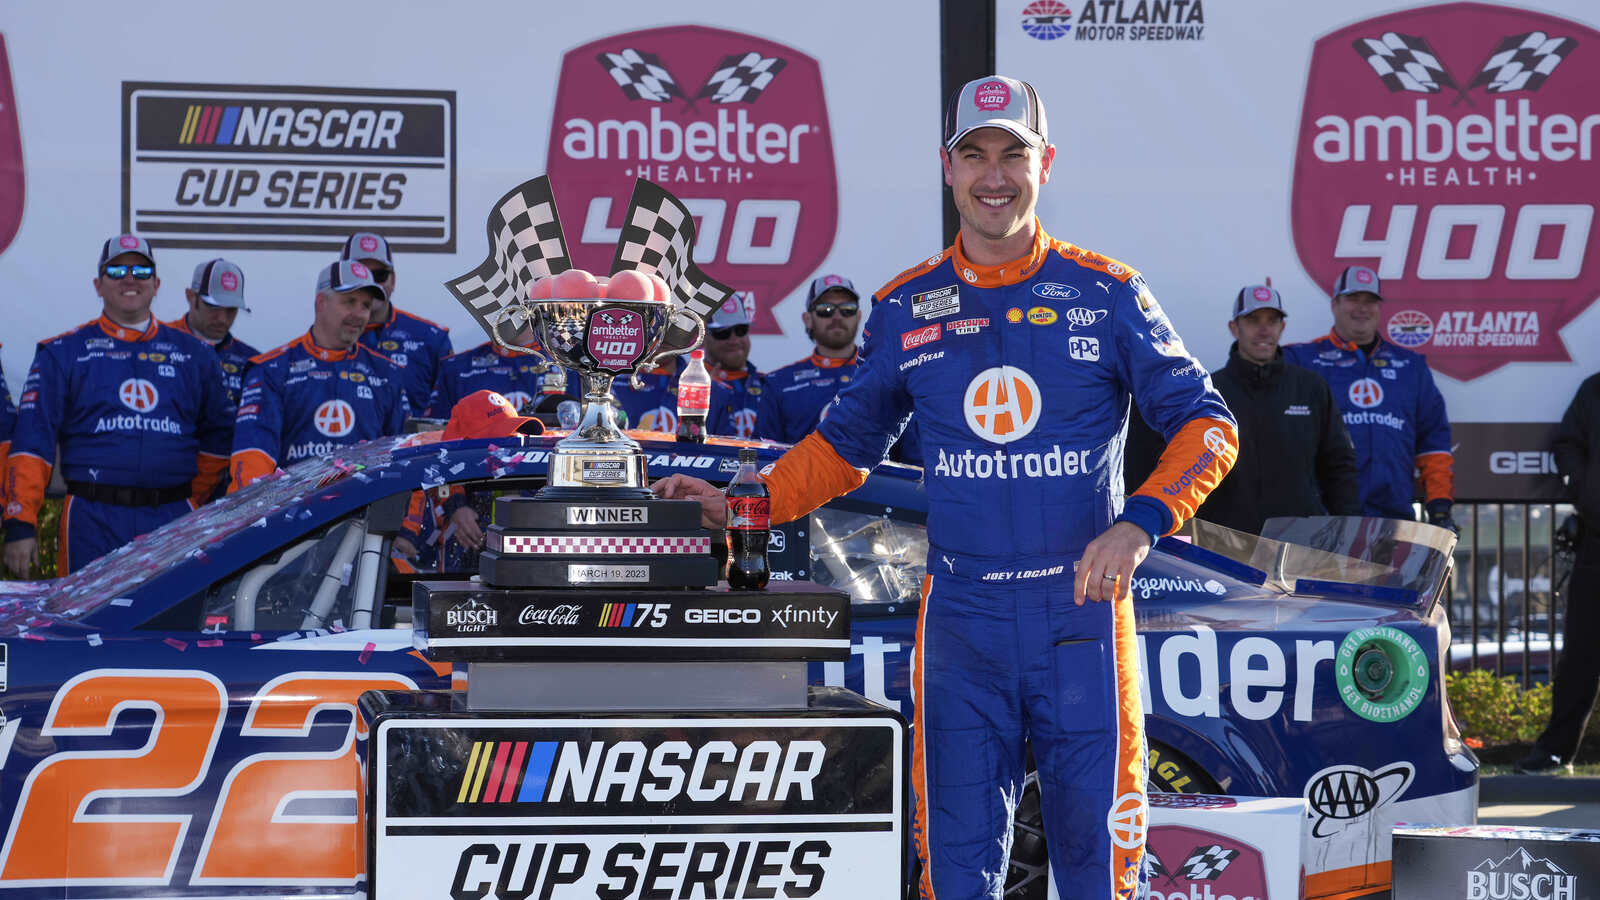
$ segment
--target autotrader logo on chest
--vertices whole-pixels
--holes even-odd
[[[1027,436],[1038,424],[1044,401],[1038,385],[1028,373],[1020,369],[1003,366],[988,369],[978,374],[968,385],[963,402],[965,421],[973,434],[987,442],[1006,444]],[[1048,451],[1014,452],[999,448],[981,452],[971,449],[961,452],[937,448],[937,459],[932,466],[934,475],[981,480],[1073,476],[1089,472],[1092,468],[1091,451],[1066,449],[1054,444]]]

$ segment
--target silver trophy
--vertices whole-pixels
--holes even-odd
[[[582,375],[584,393],[581,418],[571,434],[557,443],[550,459],[548,485],[538,496],[553,499],[592,496],[595,489],[649,497],[645,455],[639,444],[624,433],[616,421],[616,401],[610,389],[616,376],[630,374],[634,388],[642,388],[637,373],[701,346],[705,332],[705,321],[693,310],[678,308],[670,299],[644,300],[552,298],[516,300],[500,311],[496,324],[525,320],[540,350],[505,341],[498,326],[489,330],[494,342],[507,351],[537,357],[546,364],[573,369]],[[664,348],[663,340],[672,324],[693,334],[687,346]]]

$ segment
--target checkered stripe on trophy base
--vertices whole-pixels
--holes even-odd
[[[510,555],[523,554],[546,555],[689,555],[711,553],[711,541],[709,535],[681,536],[556,535],[513,535],[490,531],[488,543],[491,549]]]

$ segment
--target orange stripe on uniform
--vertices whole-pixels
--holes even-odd
[[[1140,691],[1139,662],[1131,595],[1125,595],[1113,604],[1113,647],[1116,677],[1118,745],[1116,752],[1112,815],[1109,822],[1112,839],[1109,873],[1112,880],[1109,897],[1132,898],[1142,867],[1148,823],[1146,772],[1143,736],[1144,718]]]
[[[954,252],[954,247],[944,249],[938,254],[900,273],[883,286],[873,296],[873,301],[877,302],[886,297],[906,282],[927,272],[941,264]]]
[[[830,500],[858,488],[866,480],[867,472],[856,468],[842,458],[819,432],[813,431],[779,459],[764,478],[771,495],[771,520],[775,523],[788,522],[808,513]]]
[[[246,449],[233,452],[230,462],[230,474],[231,478],[228,493],[233,493],[252,482],[276,470],[276,461],[265,452],[255,449]]]
[[[226,457],[202,452],[197,455],[197,473],[191,484],[191,498],[196,509],[205,504],[210,497],[228,466],[230,460]]]
[[[6,498],[7,507],[3,517],[35,525],[44,498],[45,486],[49,483],[53,465],[34,454],[23,452],[9,455],[7,467]]]
[[[1233,466],[1238,456],[1238,435],[1234,425],[1222,419],[1200,418],[1188,422],[1176,433],[1162,454],[1155,470],[1133,495],[1152,497],[1167,507],[1173,518],[1172,531],[1193,516],[1200,505]]]
[[[1436,451],[1417,455],[1415,459],[1416,466],[1420,470],[1424,496],[1429,501],[1437,499],[1452,499],[1454,495],[1453,454],[1447,451]]]
[[[64,500],[61,513],[58,520],[57,557],[57,576],[61,577],[70,573],[69,549],[70,543],[69,539],[70,515],[75,499],[74,495],[68,494]]]
[[[931,812],[928,802],[928,784],[925,755],[925,736],[927,732],[924,721],[925,696],[923,682],[926,667],[924,657],[924,637],[925,621],[931,590],[931,576],[925,574],[922,586],[912,664],[913,677],[911,686],[914,706],[913,723],[914,740],[913,745],[912,778],[914,805],[913,814],[913,838],[915,850],[922,864],[919,885],[920,900],[935,900],[931,877],[930,845],[927,836]]]

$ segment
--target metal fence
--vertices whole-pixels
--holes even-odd
[[[1455,552],[1455,570],[1449,592],[1449,616],[1452,632],[1452,667],[1458,671],[1477,667],[1519,678],[1524,687],[1536,682],[1548,682],[1559,654],[1566,595],[1564,590],[1571,566],[1570,553],[1558,553],[1557,529],[1574,512],[1571,504],[1546,502],[1458,502],[1454,509],[1462,531]]]

